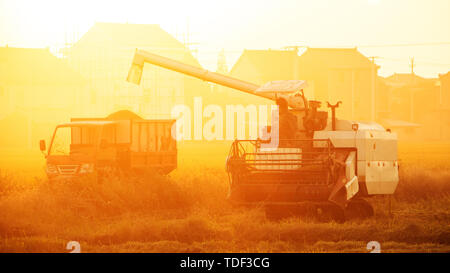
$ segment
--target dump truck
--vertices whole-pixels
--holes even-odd
[[[127,173],[131,172],[139,174],[148,170],[164,174],[168,174],[177,167],[177,146],[171,130],[175,120],[152,120],[144,119],[130,111],[124,110],[113,113],[105,118],[72,118],[70,122],[57,125],[55,129],[47,152],[45,140],[40,140],[40,150],[46,154],[46,172],[50,181],[73,178],[90,175],[100,178],[110,174]]]
[[[364,198],[379,195],[393,195],[399,182],[397,148],[397,134],[376,123],[345,120],[336,117],[336,110],[340,103],[333,104],[327,103],[329,111],[320,110],[321,102],[307,99],[304,91],[307,81],[297,80],[272,81],[261,86],[183,63],[141,50],[136,50],[127,80],[134,83],[139,84],[145,62],[158,66],[250,94],[277,102],[281,99],[285,101],[289,114],[295,117],[296,131],[291,133],[290,139],[280,139],[276,149],[267,149],[266,144],[271,139],[238,139],[234,141],[227,159],[226,168],[230,178],[229,200],[235,203],[265,206],[267,213],[273,214],[302,211],[305,207],[310,210],[329,215],[334,219],[340,221],[354,217],[367,217],[373,215],[373,208]]]

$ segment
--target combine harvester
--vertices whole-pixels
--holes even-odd
[[[268,141],[260,140],[234,140],[227,159],[227,171],[230,175],[230,187],[229,198],[233,203],[263,205],[270,214],[280,215],[295,213],[306,210],[340,221],[355,217],[368,217],[373,215],[373,207],[363,198],[378,195],[391,195],[395,192],[398,182],[397,135],[375,123],[365,123],[339,119],[335,117],[335,111],[339,104],[334,105],[328,104],[332,114],[328,119],[328,112],[319,110],[321,103],[317,101],[308,101],[303,92],[305,81],[292,80],[286,81],[276,81],[260,86],[182,63],[137,49],[127,79],[131,83],[140,84],[144,63],[148,63],[257,96],[280,102],[281,97],[289,107],[289,115],[295,115],[298,129],[289,140],[281,137],[277,150],[268,150],[261,147]],[[283,118],[280,114],[280,125]]]

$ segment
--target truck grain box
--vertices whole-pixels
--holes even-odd
[[[175,137],[172,137],[172,126],[176,120],[150,120],[144,119],[132,112],[124,110],[113,113],[105,118],[72,118],[70,122],[58,125],[53,134],[46,156],[46,172],[50,180],[71,178],[92,173],[98,175],[112,174],[118,172],[130,172],[141,173],[147,170],[168,174],[177,167],[177,149]],[[40,140],[40,148],[43,153],[46,149],[45,140]]]

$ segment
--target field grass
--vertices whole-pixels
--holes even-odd
[[[112,177],[103,183],[93,183],[89,179],[66,183],[49,183],[46,179],[42,168],[44,160],[36,153],[16,158],[3,156],[0,161],[0,252],[68,252],[65,247],[68,241],[80,241],[82,252],[367,252],[366,246],[369,241],[380,241],[382,252],[450,252],[450,142],[431,142],[427,143],[399,143],[401,181],[396,193],[392,198],[392,212],[390,215],[386,196],[369,199],[375,210],[375,216],[369,219],[348,221],[342,224],[332,222],[322,223],[316,219],[290,218],[279,221],[268,220],[261,208],[245,208],[233,207],[226,202],[228,180],[222,160],[204,162],[181,156],[178,169],[166,177],[151,174],[147,174],[145,179],[133,177],[122,178]]]

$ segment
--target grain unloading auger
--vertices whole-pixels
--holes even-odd
[[[335,109],[338,105],[328,104],[333,116],[328,119],[328,112],[319,110],[320,102],[306,99],[303,90],[307,82],[298,80],[274,81],[261,86],[192,66],[137,49],[127,80],[136,84],[140,83],[144,63],[148,63],[257,96],[278,101],[282,97],[289,107],[288,115],[295,116],[297,129],[288,140],[281,136],[277,149],[268,150],[261,147],[268,141],[258,140],[236,140],[232,145],[227,161],[227,169],[231,178],[231,182],[229,199],[236,203],[265,205],[272,212],[296,212],[306,207],[314,211],[329,212],[334,219],[341,220],[349,216],[369,216],[373,214],[373,210],[369,203],[361,198],[376,195],[392,195],[398,185],[397,136],[376,123],[367,123],[337,119],[335,115]],[[280,114],[280,125],[284,117]]]

